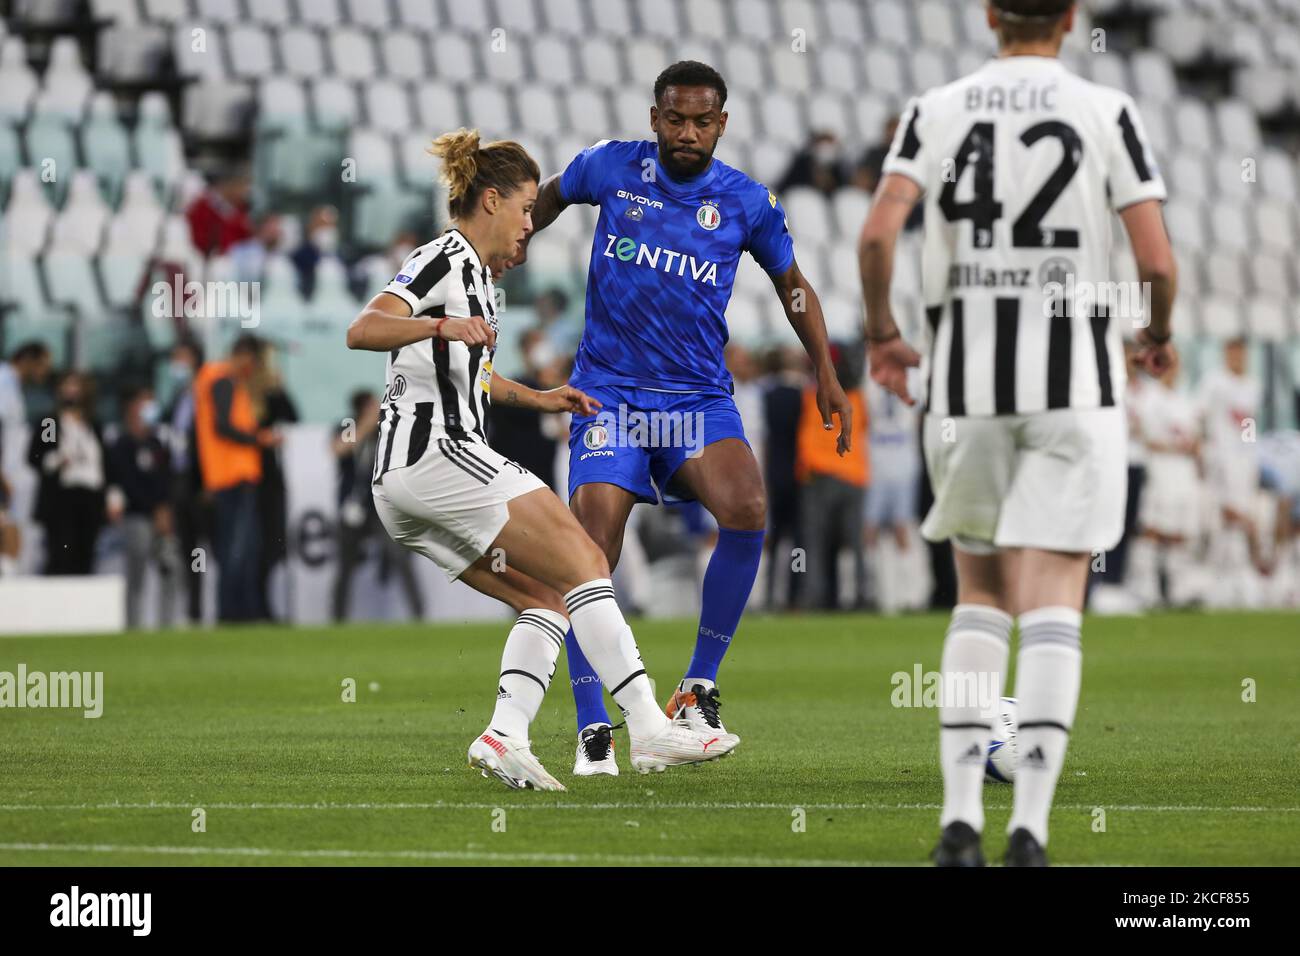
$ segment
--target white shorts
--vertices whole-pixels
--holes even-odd
[[[1195,539],[1199,534],[1203,501],[1200,478],[1195,460],[1188,456],[1156,452],[1148,459],[1146,480],[1140,502],[1139,523],[1143,530],[1152,531],[1168,537]]]
[[[547,485],[531,472],[480,442],[433,439],[423,457],[413,465],[389,471],[371,488],[378,516],[393,540],[433,560],[454,581],[475,561],[486,553],[509,519],[508,501]]]
[[[1025,547],[1066,552],[1110,551],[1123,535],[1127,488],[1127,423],[1121,407],[1089,409],[1061,409],[1031,414],[982,418],[927,415],[924,422],[924,451],[936,499],[921,528],[924,537],[934,542],[953,538],[956,545],[971,553],[986,554],[1001,548]]]

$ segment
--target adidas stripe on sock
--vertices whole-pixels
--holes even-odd
[[[1049,812],[1067,749],[1069,733],[1076,713],[1081,677],[1081,612],[1063,605],[1035,609],[1019,616],[1020,640],[1016,682],[1019,722],[1013,808],[1008,833],[1024,826],[1043,845],[1047,845]]]
[[[944,784],[944,804],[940,822],[941,828],[959,819],[981,833],[984,824],[983,797],[984,768],[1004,682],[1013,618],[996,607],[961,603],[954,608],[943,647],[941,663],[940,736],[940,760]]]

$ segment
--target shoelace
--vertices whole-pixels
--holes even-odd
[[[589,760],[593,762],[599,762],[608,758],[612,744],[612,727],[602,726],[597,728],[582,740],[582,745]]]
[[[705,691],[701,685],[695,685],[692,691],[695,701],[695,705],[699,710],[705,722],[713,729],[721,729],[721,724],[719,714],[720,703],[719,694],[715,687]]]

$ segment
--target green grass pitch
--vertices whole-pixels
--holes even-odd
[[[534,731],[534,752],[570,789],[561,795],[510,791],[466,768],[465,749],[489,718],[506,623],[248,629],[85,638],[0,639],[0,671],[104,671],[104,712],[97,720],[69,710],[0,710],[0,865],[583,864],[671,864],[709,858],[725,863],[912,864],[924,862],[938,831],[937,713],[891,706],[892,673],[937,668],[944,617],[749,617],[723,668],[724,719],[744,740],[735,755],[716,763],[641,777],[627,768],[626,735],[618,734],[621,777],[575,780],[573,708],[562,663]],[[1300,631],[1294,614],[1171,615],[1086,620],[1083,699],[1052,819],[1051,857],[1058,864],[1300,864]],[[690,655],[692,622],[640,621],[633,624],[661,697]],[[987,854],[1000,860],[1012,789],[988,783]],[[345,677],[356,681],[356,702],[342,701]],[[1256,702],[1242,701],[1245,679],[1255,681]],[[205,832],[194,832],[195,808],[204,810]]]

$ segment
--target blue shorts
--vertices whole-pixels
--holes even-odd
[[[618,385],[579,387],[604,405],[594,416],[574,416],[571,423],[568,489],[570,499],[580,485],[591,483],[611,483],[634,493],[639,501],[652,504],[694,499],[685,487],[670,487],[674,474],[688,458],[699,456],[705,446],[731,437],[747,442],[741,417],[731,396],[720,392],[668,392]]]

